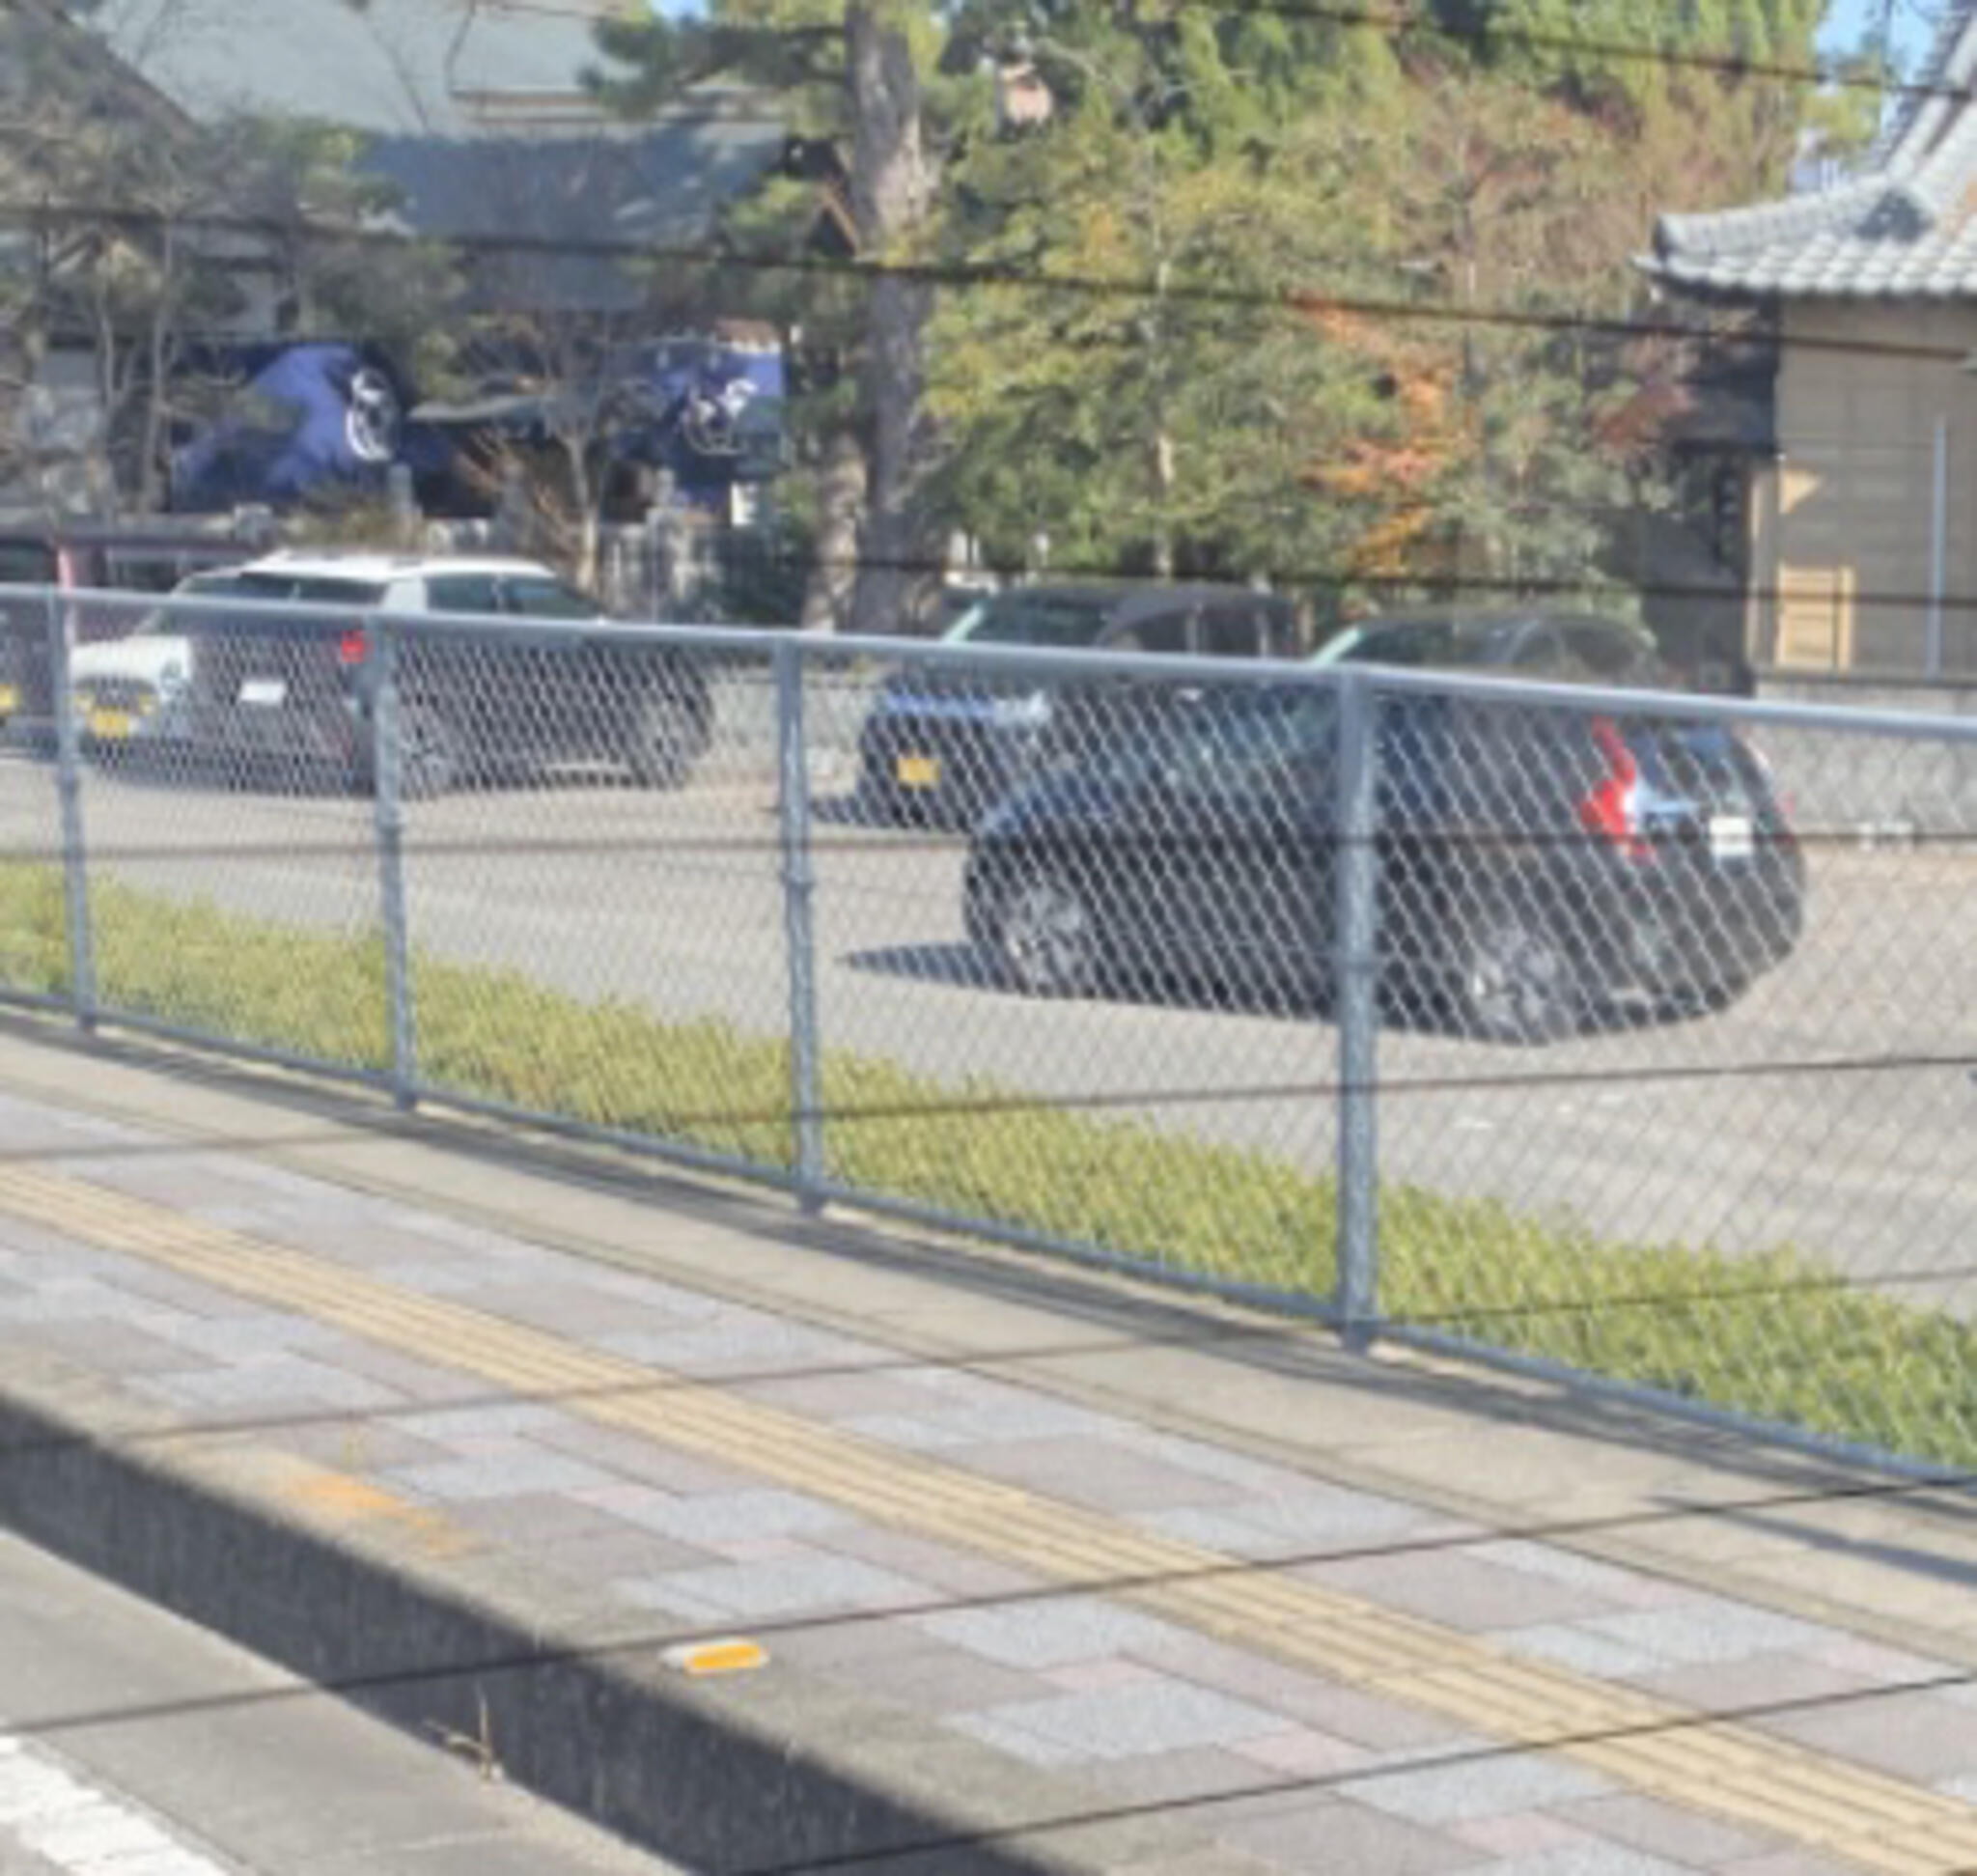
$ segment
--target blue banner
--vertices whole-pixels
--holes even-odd
[[[181,512],[217,512],[247,504],[288,507],[329,491],[379,490],[392,463],[404,462],[417,474],[442,472],[452,454],[443,439],[409,422],[410,389],[386,357],[371,349],[344,343],[308,343],[217,348],[190,361],[187,371],[234,381],[215,421],[190,434],[174,452],[171,467],[172,507]]]
[[[172,507],[181,512],[221,512],[251,503],[282,509],[342,493],[376,491],[394,463],[404,462],[420,481],[445,475],[477,434],[543,445],[555,434],[567,402],[581,406],[606,461],[667,470],[683,499],[698,505],[723,504],[733,484],[771,479],[785,460],[786,371],[781,349],[697,338],[674,338],[613,350],[605,367],[609,395],[599,401],[595,384],[558,388],[519,371],[487,370],[477,392],[457,404],[421,406],[406,379],[378,350],[347,343],[302,342],[207,348],[185,370],[233,384],[214,420],[183,436],[172,459]]]

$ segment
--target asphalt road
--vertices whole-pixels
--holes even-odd
[[[391,1730],[224,1642],[2,1533],[0,1540],[0,1876],[666,1876],[671,1868],[505,1784],[485,1781],[466,1762]]]
[[[1382,1031],[1378,1122],[1383,1176],[1641,1243],[1716,1244],[1739,1252],[1789,1243],[1926,1304],[1977,1314],[1977,1184],[1965,1178],[1977,1089],[1959,1056],[1977,1062],[1977,948],[1967,942],[1977,861],[1954,844],[1872,848],[1841,830],[1810,842],[1810,922],[1796,954],[1727,1013],[1604,1031],[1541,1050],[1495,1047],[1423,1028]],[[1334,1150],[1334,1031],[1322,1013],[1230,1012],[1185,1000],[1028,1002],[983,982],[961,934],[961,843],[938,832],[861,826],[833,776],[824,777],[816,826],[818,1001],[825,1045],[901,1063],[956,1089],[974,1080],[1323,1168]],[[688,789],[669,796],[593,784],[457,796],[412,809],[406,871],[415,942],[432,954],[508,967],[584,997],[622,996],[673,1015],[722,1015],[749,1032],[780,1034],[785,1018],[784,912],[772,795],[754,745],[715,753]],[[93,773],[86,796],[88,834],[104,872],[149,887],[313,928],[370,925],[378,902],[367,802],[209,791]],[[46,770],[16,762],[0,769],[0,845],[45,849],[56,829]]]

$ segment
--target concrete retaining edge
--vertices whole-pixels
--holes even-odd
[[[461,1743],[486,1738],[505,1778],[708,1876],[842,1869],[904,1876],[1055,1876],[1071,1864],[1007,1839],[1017,1818],[1077,1815],[1074,1798],[1055,1806],[1049,1777],[998,1762],[969,1743],[904,1729],[896,1713],[851,1699],[817,1678],[761,1673],[719,1682],[690,1681],[657,1661],[658,1644],[625,1619],[586,1622],[523,1587],[512,1560],[488,1554],[434,1564],[432,1522],[327,1529],[282,1498],[335,1473],[231,1436],[185,1432],[88,1378],[53,1362],[0,1377],[0,1526],[220,1635],[406,1730]],[[40,1728],[59,1743],[60,1717]]]

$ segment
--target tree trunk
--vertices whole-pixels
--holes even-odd
[[[113,523],[122,518],[123,507],[116,446],[123,393],[120,346],[103,283],[98,272],[94,297],[95,355],[97,405],[90,451],[93,461],[86,475],[97,513]]]
[[[866,510],[851,608],[852,629],[862,632],[897,630],[905,623],[922,555],[914,502],[929,452],[925,400],[925,329],[933,309],[932,287],[893,272],[880,272],[872,284],[860,385],[866,462]],[[932,205],[934,177],[922,138],[921,90],[906,34],[884,17],[887,0],[849,0],[845,16],[847,64],[854,130],[850,183],[853,218],[863,257],[882,267],[903,259],[903,245],[924,221]]]
[[[1174,578],[1176,562],[1172,521],[1172,504],[1175,486],[1175,457],[1174,440],[1162,417],[1157,426],[1151,452],[1151,467],[1155,490],[1154,574],[1161,581],[1170,581]]]
[[[800,623],[804,631],[832,631],[849,623],[866,484],[866,464],[858,436],[848,428],[832,434],[825,446],[814,562],[807,577]]]
[[[165,497],[163,456],[171,392],[169,380],[177,317],[177,252],[173,226],[167,221],[161,232],[159,297],[151,317],[146,365],[145,399],[138,469],[138,511],[149,516],[161,511]]]
[[[575,515],[573,581],[586,595],[597,593],[599,565],[600,524],[597,493],[584,440],[565,438],[564,447],[569,467],[571,502]]]

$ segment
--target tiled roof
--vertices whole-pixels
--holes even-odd
[[[464,98],[485,91],[576,91],[583,67],[597,62],[593,10],[578,0],[513,12],[498,0],[473,8],[463,0],[372,0],[360,9],[341,0],[112,0],[81,16],[125,64],[195,119],[206,122],[234,113],[309,118],[377,134],[457,136],[470,128]]]
[[[1977,297],[1977,115],[1970,90],[1977,73],[1977,0],[1957,0],[1946,11],[1926,72],[1857,180],[1823,193],[1710,213],[1662,215],[1656,226],[1654,251],[1640,263],[1646,270],[1674,285],[1725,294],[1791,297]]]
[[[527,295],[540,306],[613,307],[638,303],[637,289],[611,262],[547,251],[557,243],[687,243],[703,238],[723,208],[755,186],[783,157],[788,128],[771,103],[738,88],[707,86],[639,126],[615,124],[587,98],[582,74],[600,61],[594,26],[627,0],[370,0],[360,9],[341,0],[109,0],[83,17],[124,65],[196,122],[209,124],[237,114],[315,120],[366,133],[360,166],[397,185],[404,223],[423,236],[466,242],[515,238],[526,246]]]

